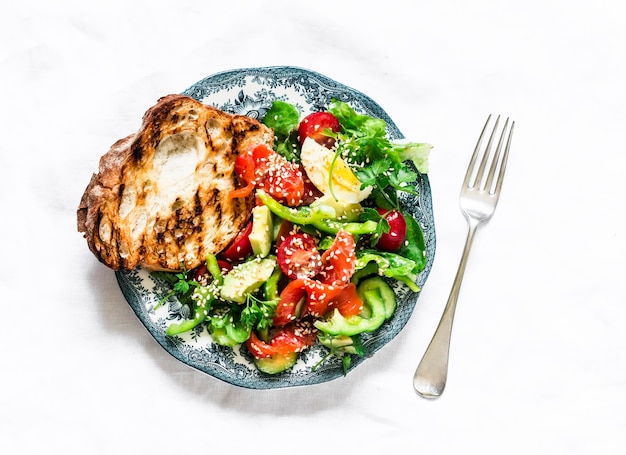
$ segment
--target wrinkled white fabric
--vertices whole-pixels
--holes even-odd
[[[0,389],[0,452],[8,454],[213,453],[223,452],[350,453],[368,452],[443,454],[566,454],[615,453],[626,444],[626,336],[626,308],[621,284],[626,254],[624,160],[626,26],[619,2],[499,1],[376,2],[319,0],[313,3],[283,1],[114,1],[100,2],[24,0],[3,6],[0,21],[0,199],[3,213],[0,225],[2,342],[0,346],[3,385]],[[437,232],[436,261],[412,317],[400,335],[346,377],[311,387],[263,391],[240,389],[193,370],[170,356],[149,335],[123,298],[112,272],[97,262],[76,230],[76,207],[101,155],[114,141],[138,129],[142,115],[160,96],[179,92],[206,76],[232,68],[289,65],[311,69],[368,94],[387,111],[407,138],[434,144],[429,172]],[[448,296],[465,239],[466,225],[458,207],[458,192],[472,149],[488,113],[509,115],[517,121],[508,170],[496,215],[477,233],[461,293],[453,334],[448,385],[441,399],[426,402],[412,390],[412,374],[430,339]]]

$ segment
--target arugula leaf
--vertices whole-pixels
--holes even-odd
[[[357,113],[353,108],[346,103],[335,99],[333,99],[329,106],[328,111],[335,115],[344,129],[354,131],[362,134],[365,132],[373,137],[384,137],[386,133],[386,124],[384,120]]]

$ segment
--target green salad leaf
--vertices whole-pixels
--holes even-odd
[[[272,105],[262,120],[262,123],[273,129],[275,137],[275,151],[291,161],[297,161],[299,157],[297,141],[297,129],[300,119],[300,113],[295,106],[287,102],[275,100]]]
[[[403,213],[406,223],[406,240],[402,246],[396,251],[396,253],[412,260],[416,265],[413,273],[418,273],[425,268],[427,260],[425,242],[421,227],[415,218],[407,213]]]

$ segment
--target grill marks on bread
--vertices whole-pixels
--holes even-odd
[[[103,263],[114,269],[133,269],[138,266],[158,270],[179,270],[182,263],[188,270],[203,263],[208,253],[217,253],[227,246],[248,221],[254,204],[254,197],[230,199],[228,193],[239,186],[233,165],[238,153],[260,143],[272,144],[273,132],[254,119],[228,114],[181,95],[170,95],[162,99],[144,115],[142,126],[137,133],[119,141],[102,157],[98,174],[94,175],[83,196],[78,211],[78,230],[84,233],[91,250]]]

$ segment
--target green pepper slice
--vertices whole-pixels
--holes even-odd
[[[299,225],[310,225],[325,233],[331,234],[335,234],[341,230],[344,230],[354,235],[370,234],[375,233],[378,225],[375,221],[370,220],[363,222],[345,222],[339,221],[333,218],[334,214],[328,210],[322,205],[314,207],[304,206],[297,208],[291,208],[283,205],[261,190],[257,190],[257,195],[261,200],[270,210],[274,215]]]

